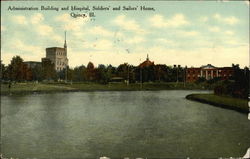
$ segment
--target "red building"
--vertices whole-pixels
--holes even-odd
[[[150,61],[147,53],[147,57],[146,60],[139,65],[139,67],[144,68],[142,67],[147,67],[155,65],[154,64],[154,62]]]
[[[210,65],[212,64],[207,64],[209,65],[202,66],[198,68],[187,68],[186,73],[186,81],[189,82],[194,82],[200,78],[205,78],[207,80],[214,79],[212,78],[219,77],[224,80],[227,79],[233,75],[234,71],[232,67],[217,67]]]

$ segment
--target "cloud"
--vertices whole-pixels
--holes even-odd
[[[85,41],[83,46],[82,44],[82,48],[87,49],[95,50],[104,51],[108,51],[113,52],[113,42],[109,41],[111,40],[104,39],[101,39],[94,41],[91,42]]]
[[[3,51],[2,54],[3,55],[2,58],[3,63],[6,65],[10,64],[11,59],[15,56],[19,56],[25,61],[41,61],[41,57],[42,53],[39,52],[38,54],[36,51],[36,54],[20,54],[16,52],[9,52]]]
[[[133,31],[137,33],[144,33],[142,34],[146,33],[146,31],[142,29],[138,23],[134,20],[133,19],[129,19],[124,15],[119,15],[121,16],[117,16],[113,21],[114,23],[123,29],[129,31]]]
[[[33,25],[29,27],[32,28],[33,28],[36,33],[43,36],[48,36],[53,34],[53,27],[52,27],[49,25],[41,23],[44,21],[44,17],[43,14],[39,13],[36,13],[31,16],[27,18],[28,17],[22,16],[14,16],[13,15],[12,20],[19,24],[24,25],[32,24]]]
[[[55,21],[58,22],[64,23],[63,28],[65,30],[73,31],[77,32],[81,31],[82,27],[83,29],[83,25],[85,25],[88,20],[89,22],[89,17],[81,18],[74,18],[69,15],[69,14],[66,13],[55,17]]]
[[[200,33],[196,31],[179,31],[179,34],[186,37],[190,37],[199,35]]]
[[[53,28],[50,26],[45,24],[41,24],[37,26],[35,30],[36,30],[37,33],[44,36],[48,36],[52,34],[53,32]]]
[[[55,17],[55,20],[59,22],[62,22],[67,23],[71,22],[71,19],[69,14],[65,13],[66,14],[62,14],[60,15]]]
[[[231,31],[228,30],[224,32],[226,35],[234,35],[234,33],[235,32]]]
[[[228,24],[232,25],[237,23],[238,21],[238,19],[233,16],[226,18],[223,20]]]
[[[20,40],[13,40],[13,42],[11,43],[16,44],[12,46],[19,52],[25,53],[24,54],[28,52],[33,54],[43,50],[41,47],[30,45],[28,45],[24,43]]]
[[[156,64],[159,63],[167,64],[168,65],[179,64],[183,65],[199,67],[199,66],[204,65],[204,60],[206,63],[210,63],[214,65],[219,67],[222,66],[231,66],[232,63],[239,63],[243,66],[247,66],[248,64],[248,54],[249,50],[248,46],[238,46],[240,47],[228,48],[221,47],[209,48],[203,48],[191,50],[183,50],[165,49],[161,47],[153,47],[148,50],[150,53],[150,59],[154,61]]]
[[[176,45],[176,43],[174,41],[165,39],[164,38],[160,38],[156,40],[156,41],[165,45],[177,46]]]
[[[6,30],[5,26],[1,25],[1,32],[2,32]]]
[[[88,30],[88,33],[96,35],[107,36],[111,36],[114,34],[112,32],[106,29],[101,26],[94,26],[96,27],[92,27],[92,28]]]
[[[64,38],[63,37],[56,34],[53,34],[49,36],[52,40],[60,44],[63,44],[64,42]]]
[[[144,38],[137,36],[135,36],[135,37],[127,39],[126,42],[126,43],[131,44],[136,44],[144,42],[146,40]]]
[[[37,14],[32,15],[30,21],[32,24],[37,24],[41,23],[44,19],[44,18],[43,14],[39,13],[35,13]]]
[[[25,16],[19,15],[15,15],[17,16],[12,16],[12,21],[15,23],[23,25],[27,25],[28,23],[28,22]]]
[[[220,28],[216,26],[212,26],[208,28],[209,31],[214,32],[219,32],[220,30]]]
[[[110,50],[111,51],[113,47],[113,43],[111,41],[103,39],[99,40],[95,42],[94,43],[94,47],[93,45],[94,49],[101,50]]]
[[[239,44],[238,41],[237,41],[234,39],[230,39],[224,42],[227,44],[234,45],[238,45]]]
[[[172,17],[169,19],[163,18],[165,17],[159,14],[157,14],[149,18],[150,24],[155,27],[159,28],[166,27],[178,27],[189,24],[189,22],[188,22],[183,14],[177,14]]]
[[[223,17],[219,14],[217,14],[219,13],[215,14],[214,13],[213,18],[221,22],[224,22],[226,24],[233,25],[237,23],[238,23],[239,20],[235,17],[233,16],[227,17]]]
[[[202,22],[207,22],[208,21],[208,17],[201,17],[199,20]]]

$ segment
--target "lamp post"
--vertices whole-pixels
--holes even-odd
[[[142,90],[142,68],[140,66],[140,87]]]
[[[140,70],[140,89],[142,89],[142,68],[139,64]],[[140,62],[141,64],[141,60],[140,58]]]
[[[185,66],[184,71],[183,82],[184,80],[184,87],[186,87],[186,74],[187,66]]]
[[[127,62],[127,87],[129,84],[129,64]]]
[[[65,75],[65,83],[67,83],[67,68],[68,66],[66,64]]]

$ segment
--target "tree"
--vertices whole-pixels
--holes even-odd
[[[43,79],[48,80],[53,80],[51,79],[55,80],[57,77],[56,73],[55,66],[51,61],[50,59],[43,59],[42,62],[42,73]]]
[[[86,79],[89,81],[94,81],[96,78],[95,79],[96,75],[96,71],[94,67],[94,64],[91,62],[89,62],[87,66],[86,73]]]
[[[4,76],[6,68],[4,65],[4,63],[3,65],[1,60],[1,67],[0,74],[0,78],[1,80],[5,79],[5,76]]]
[[[82,66],[76,67],[73,69],[73,73],[72,78],[73,81],[77,81],[78,82],[87,80],[86,79],[86,68],[83,64]]]
[[[32,79],[32,72],[30,68],[28,68],[27,64],[24,64],[23,62],[21,70],[22,70],[22,72],[23,80],[26,80],[31,81]]]
[[[42,74],[42,66],[40,65],[36,65],[35,67],[31,68],[32,76],[32,80],[39,81],[41,81],[43,79]]]
[[[11,61],[11,62],[8,67],[7,69],[8,77],[8,78],[13,81],[18,81],[31,80],[32,78],[32,73],[30,69],[27,65],[23,63],[23,59],[19,56],[14,56]]]
[[[239,65],[234,65],[233,63],[232,68],[233,66],[234,73],[231,80],[227,80],[220,82],[218,82],[214,90],[215,94],[219,94],[229,95],[234,97],[243,98],[248,98],[249,90],[249,68],[245,67],[244,69],[240,69]]]
[[[73,79],[73,73],[74,73],[73,69],[69,68],[69,67],[68,65],[66,70],[64,68],[64,71],[68,71],[67,72],[67,80],[72,81]]]
[[[154,77],[155,75],[155,80],[160,81],[158,82],[162,81],[166,81],[167,73],[168,69],[167,71],[167,66],[166,65],[162,65],[158,64],[159,65],[155,65],[154,71],[155,69]]]
[[[97,69],[97,80],[102,83],[105,84],[107,84],[109,81],[111,77],[111,70],[105,67],[105,65],[99,65]]]
[[[129,68],[128,63],[123,63],[125,64],[120,64],[117,69],[117,74],[118,76],[123,78],[127,80],[128,78],[128,66]]]

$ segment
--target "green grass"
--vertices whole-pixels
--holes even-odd
[[[124,83],[118,83],[102,84],[90,82],[88,84],[87,82],[83,83],[71,83],[73,84],[67,83],[39,83],[28,82],[24,83],[16,83],[11,85],[11,89],[8,88],[8,84],[1,84],[1,95],[16,94],[20,94],[38,92],[48,93],[51,92],[74,91],[129,91],[150,90],[183,90],[188,89],[186,90],[195,89],[204,89],[203,85],[199,85],[192,83],[186,83],[185,86],[182,82],[176,83],[177,82],[161,83],[143,83],[141,88],[141,83],[132,83],[128,85]]]
[[[210,104],[216,106],[225,108],[230,109],[232,109],[243,113],[247,113],[249,112],[248,101],[247,99],[233,98],[234,97],[225,96],[221,96],[213,94],[191,94],[186,97],[186,98],[192,100],[198,101],[204,103]]]
[[[58,85],[43,84],[39,83],[40,84],[32,83],[16,83],[11,85],[11,89],[9,89],[7,84],[1,84],[1,93],[2,95],[9,94],[9,93],[16,94],[32,92],[47,92],[58,91],[69,90],[72,88],[68,88],[62,87]]]

